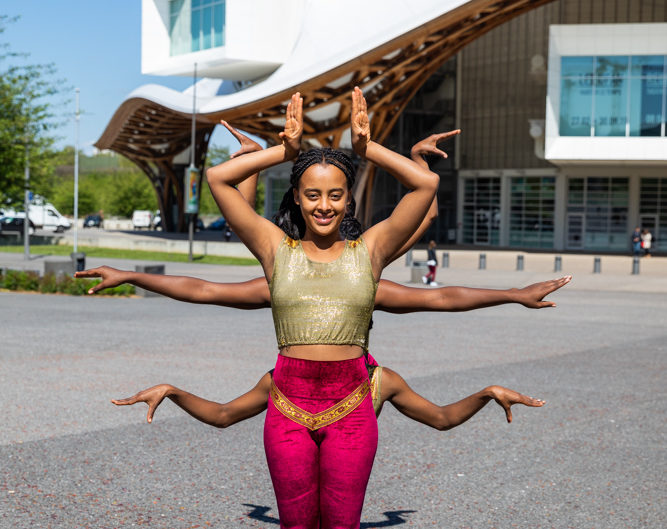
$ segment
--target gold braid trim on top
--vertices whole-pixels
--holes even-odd
[[[366,380],[349,395],[331,407],[317,414],[313,414],[298,407],[289,401],[275,385],[276,384],[272,381],[270,393],[271,399],[278,410],[285,416],[296,423],[300,424],[313,431],[333,423],[341,419],[358,407],[370,391],[369,381]]]

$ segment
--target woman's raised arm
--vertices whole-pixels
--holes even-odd
[[[213,196],[227,222],[231,224],[235,232],[248,248],[258,259],[263,266],[267,277],[271,277],[274,252],[284,234],[277,226],[270,221],[258,215],[235,186],[262,170],[295,158],[299,151],[303,125],[302,109],[303,101],[297,92],[292,97],[287,108],[285,130],[280,134],[282,144],[263,150],[252,152],[229,160],[217,166],[208,169],[206,175]]]
[[[404,245],[421,224],[431,205],[439,184],[438,175],[422,167],[413,161],[390,150],[370,140],[370,125],[366,109],[366,102],[360,89],[356,86],[352,95],[351,131],[353,148],[358,154],[391,174],[403,185],[412,191],[403,197],[389,218],[369,228],[363,235],[371,256],[374,274],[379,277],[382,269],[392,260],[392,256]]]
[[[410,155],[412,160],[425,170],[429,170],[429,166],[424,158],[425,155],[435,155],[444,158],[448,158],[447,153],[437,148],[437,144],[461,133],[460,129],[447,132],[433,134],[412,146]],[[438,215],[438,201],[436,194],[424,218],[418,228],[403,245],[400,249],[395,252],[389,259],[388,263],[394,261],[403,255],[418,242],[429,227]]]

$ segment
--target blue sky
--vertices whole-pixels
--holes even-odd
[[[58,132],[59,146],[74,145],[75,130],[73,117],[75,108],[74,89],[80,88],[80,107],[82,112],[80,124],[80,147],[87,153],[92,153],[92,144],[100,137],[115,111],[130,92],[144,84],[155,83],[179,90],[187,88],[192,82],[192,78],[141,75],[141,0],[3,0],[0,4],[0,14],[21,17],[16,22],[8,24],[5,32],[0,37],[0,42],[8,43],[12,51],[29,53],[27,64],[53,63],[57,69],[56,79],[63,79],[64,85],[71,88],[66,95],[71,101],[63,106],[61,97],[55,101],[58,113],[71,119]],[[230,141],[228,133],[218,126],[211,142],[218,145],[228,145]]]

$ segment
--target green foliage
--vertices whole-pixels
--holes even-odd
[[[157,207],[157,198],[154,190],[148,178],[144,174],[125,171],[114,172],[112,180],[112,186],[115,191],[112,196],[109,206],[109,211],[114,214],[126,217],[131,217],[134,210],[155,210]]]
[[[220,164],[228,160],[230,155],[229,151],[226,147],[214,146],[209,146],[205,162],[205,167],[212,167]]]
[[[0,288],[3,288],[14,291],[38,291],[42,293],[60,293],[72,295],[83,295],[87,294],[88,290],[100,282],[100,280],[86,279],[76,279],[66,275],[55,275],[50,273],[40,278],[38,274],[34,272],[30,272],[14,270],[7,270],[5,274],[0,276]],[[114,296],[127,296],[135,294],[135,286],[126,284],[105,290],[100,294]]]
[[[63,82],[54,79],[55,69],[53,65],[37,65],[23,64],[26,56],[8,51],[7,43],[0,43],[0,49],[4,52],[0,54],[0,202],[14,206],[22,203],[23,197],[25,168],[27,154],[30,170],[30,182],[31,190],[45,196],[49,194],[54,165],[54,154],[52,147],[55,140],[53,134],[59,124],[47,99],[63,92]],[[7,24],[16,21],[4,15],[0,15],[0,36],[4,31]]]

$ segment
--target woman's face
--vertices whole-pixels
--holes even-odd
[[[299,205],[306,225],[306,229],[314,235],[323,236],[329,236],[333,233],[338,233],[339,228],[347,209],[350,199],[346,178],[344,174],[340,169],[333,165],[319,163],[310,166],[305,170],[300,179],[298,189],[294,190],[294,201]]]

